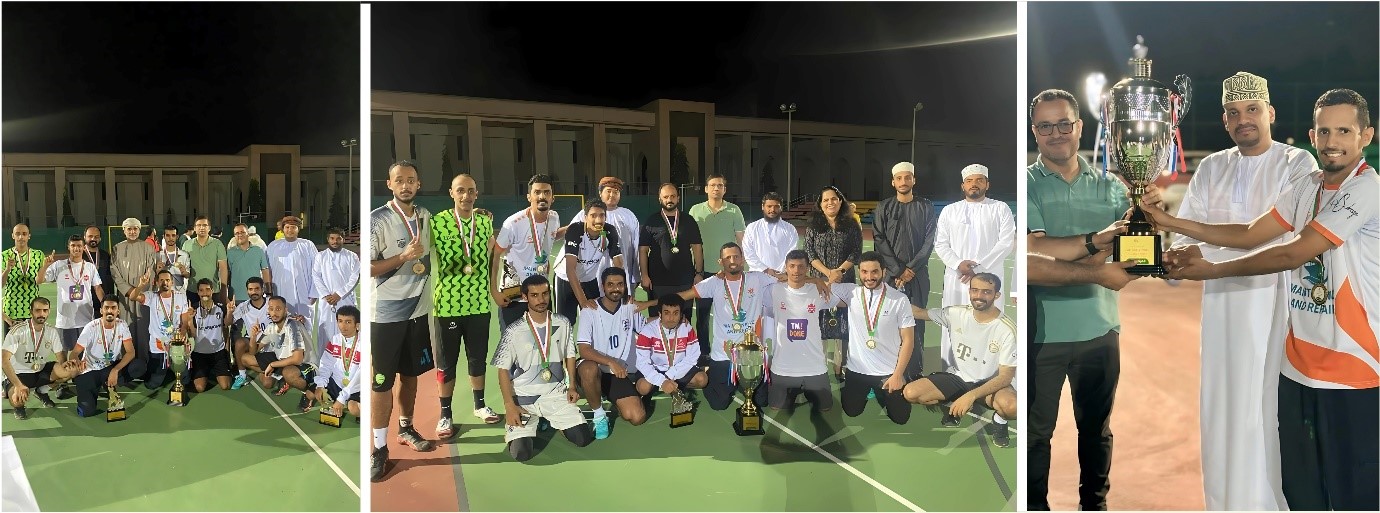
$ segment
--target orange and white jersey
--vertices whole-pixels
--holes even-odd
[[[1279,199],[1271,214],[1285,228],[1297,234],[1309,225],[1337,246],[1316,259],[1293,271],[1288,284],[1289,329],[1284,343],[1286,362],[1282,370],[1285,376],[1309,387],[1333,389],[1363,389],[1380,387],[1380,351],[1376,335],[1380,330],[1380,215],[1380,203],[1380,176],[1363,161],[1339,186],[1329,186],[1322,183],[1322,170],[1295,180]]]

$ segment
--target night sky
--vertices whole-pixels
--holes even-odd
[[[1028,99],[1045,88],[1062,88],[1074,93],[1082,104],[1084,79],[1090,72],[1101,71],[1108,77],[1108,87],[1130,74],[1126,65],[1137,33],[1146,37],[1154,78],[1169,85],[1176,75],[1187,74],[1193,81],[1194,97],[1184,132],[1184,145],[1189,149],[1216,151],[1233,145],[1221,124],[1221,81],[1240,70],[1266,77],[1278,120],[1272,134],[1278,142],[1294,136],[1299,144],[1306,144],[1313,103],[1327,89],[1344,87],[1356,90],[1370,103],[1373,118],[1380,99],[1380,39],[1375,28],[1380,20],[1380,3],[1367,2],[1093,3],[1058,3],[1032,2],[1028,8]],[[1084,107],[1083,149],[1092,147],[1095,122]],[[1033,135],[1027,146],[1035,152]]]
[[[70,4],[5,3],[3,9],[3,152],[34,152],[232,154],[251,144],[300,144],[303,154],[344,154],[340,139],[359,136],[359,5],[355,3],[267,4]]]
[[[994,139],[1011,137],[1010,125],[992,120],[1011,120],[1016,70],[1015,3],[917,4],[913,3],[629,4],[413,4],[377,3],[372,6],[373,89],[631,108],[636,108],[658,98],[714,102],[720,115],[780,118],[779,104],[794,102],[800,107],[794,119],[801,120],[910,128],[914,102],[925,102],[917,127],[971,133]]]

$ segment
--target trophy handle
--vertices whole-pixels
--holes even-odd
[[[1190,78],[1186,75],[1180,74],[1174,80],[1174,84],[1182,100],[1179,104],[1175,106],[1176,110],[1175,114],[1178,124],[1182,124],[1185,117],[1190,108],[1192,97],[1192,88]],[[1174,128],[1178,128],[1177,124]]]

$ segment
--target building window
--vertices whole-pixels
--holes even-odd
[[[516,163],[522,163],[524,159],[523,144],[522,139],[514,139],[516,147],[516,160],[515,158]]]
[[[755,163],[757,152],[757,148],[750,148],[750,167],[754,169],[757,167]]]
[[[578,159],[577,155],[578,145],[577,141],[571,141],[572,150],[571,148],[572,163],[577,163]]]

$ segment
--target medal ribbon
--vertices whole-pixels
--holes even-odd
[[[164,314],[164,327],[168,328],[173,325],[172,320],[174,309],[175,295],[168,300],[168,305],[166,309],[163,306],[163,301],[160,293],[157,297],[158,306],[160,311]],[[166,333],[170,336],[171,336],[171,333]]]
[[[676,215],[672,216],[677,220],[674,224],[671,221],[671,217],[666,216],[664,211],[660,212],[668,228],[668,232],[670,237],[671,246],[676,246],[678,235],[678,217],[679,213],[677,209]]]
[[[468,236],[464,236],[464,231],[460,216],[457,209],[452,209],[451,211],[456,222],[457,232],[462,235],[461,239],[463,243],[464,254],[467,260],[471,258],[471,250],[475,234],[475,229],[477,225],[472,213]]]
[[[531,237],[531,241],[537,253],[539,263],[544,263],[547,249],[549,249],[549,245],[543,245],[542,242],[537,235],[535,216],[529,212],[529,225],[532,233]],[[543,226],[543,233],[548,231],[547,225],[544,221]]]
[[[69,279],[76,285],[80,285],[79,277],[84,277],[84,269],[86,265],[85,261],[82,262],[80,267],[78,271],[74,275],[72,267],[69,260],[68,267],[69,275]]]
[[[101,339],[101,346],[106,352],[106,364],[108,365],[112,363],[113,357],[113,350],[110,339],[115,339],[115,334],[116,329],[112,328],[111,332],[112,334],[108,340],[105,331],[104,322],[101,322],[98,328]],[[116,328],[119,327],[117,323]]]
[[[388,201],[390,209],[396,212],[402,220],[405,227],[413,240],[417,240],[421,227],[421,218],[417,220],[418,225],[417,230],[414,231],[401,207],[396,204],[396,199]]]
[[[549,366],[549,351],[550,347],[549,340],[552,322],[550,316],[544,328],[544,337],[539,336],[534,324],[529,314],[524,316],[525,319],[542,355],[541,365],[543,370],[547,370]]]
[[[353,339],[347,338],[342,335],[342,339],[345,341],[343,354],[344,379],[349,379],[350,368],[353,363],[351,359],[354,354],[355,345],[357,345],[358,335],[356,335]]]
[[[658,322],[658,326],[663,344],[663,348],[668,360],[668,372],[671,366],[673,366],[676,350],[674,342],[678,345],[678,337],[676,337],[677,333],[679,327],[672,329],[672,338],[672,342],[668,342],[664,325]]]
[[[740,276],[738,291],[738,297],[735,302],[732,292],[727,280],[724,281],[725,293],[735,322],[743,322],[741,307],[744,296],[744,291],[746,279],[746,275]]]
[[[863,306],[865,323],[870,337],[876,337],[876,329],[879,320],[881,307],[886,295],[886,288],[884,285],[881,292],[874,310],[870,310],[870,299],[864,296]]]
[[[46,334],[46,325],[45,323],[36,336],[33,329],[34,322],[31,320],[29,323],[29,331],[31,335],[31,340],[33,344],[33,352],[37,355],[41,340]]]

